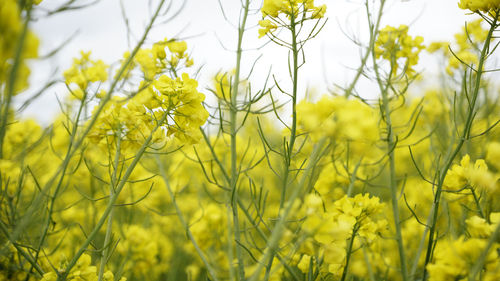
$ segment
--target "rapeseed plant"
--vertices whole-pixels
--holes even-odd
[[[326,22],[326,5],[317,5],[311,0],[286,0],[242,1],[238,24],[234,69],[217,73],[206,93],[212,93],[215,99],[206,99],[198,81],[188,42],[175,38],[153,41],[145,40],[156,22],[170,13],[166,0],[158,0],[149,24],[133,49],[124,53],[119,63],[110,65],[83,50],[58,82],[66,86],[68,96],[60,100],[61,114],[46,128],[35,120],[23,119],[13,101],[31,87],[29,61],[38,57],[39,38],[29,30],[41,1],[2,1],[0,9],[0,280],[86,281],[169,280],[500,280],[500,143],[498,94],[492,57],[497,45],[499,1],[458,1],[459,7],[478,16],[455,34],[455,42],[426,42],[406,25],[380,27],[386,2],[365,1],[370,39],[362,49],[361,63],[348,86],[315,99],[299,100],[300,67],[306,63],[308,42],[321,33]],[[252,87],[252,77],[243,73],[247,29],[259,25],[253,36],[266,40],[289,52],[290,86],[283,82],[266,83],[258,90]],[[418,64],[421,51],[436,52],[446,61],[441,66],[443,82],[419,94],[417,84],[428,75]],[[379,93],[376,99],[366,99],[356,86],[361,79],[370,79]],[[81,8],[70,0],[48,15]],[[251,23],[252,13],[261,19]]]

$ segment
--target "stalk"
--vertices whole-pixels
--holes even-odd
[[[114,207],[109,213],[108,220],[105,237],[101,259],[98,277],[98,281],[101,281],[103,277],[105,265],[107,263],[110,244],[112,230],[113,214]],[[120,135],[121,135],[120,129],[117,134],[118,138],[117,141],[115,157],[114,162],[114,168],[113,173],[111,179],[111,183],[109,191],[111,199],[114,195],[114,191],[116,186],[118,166],[120,161],[121,141]]]
[[[291,43],[293,62],[293,72],[292,81],[293,85],[292,92],[292,125],[290,135],[290,141],[288,145],[284,147],[285,151],[284,156],[285,164],[282,184],[282,192],[280,200],[280,211],[284,208],[284,204],[286,201],[286,190],[288,186],[288,180],[290,173],[290,167],[293,155],[293,150],[295,142],[296,136],[297,113],[296,112],[297,95],[298,77],[298,54],[295,11],[292,10],[290,17],[290,29],[292,37],[292,45]],[[269,248],[266,250],[270,251],[270,256],[268,264],[266,268],[266,273],[264,281],[269,279],[269,271],[272,265],[272,262],[276,253],[276,248]],[[273,232],[277,231],[278,233],[282,233],[284,225],[277,226]],[[274,243],[271,235],[271,245]],[[288,206],[287,210],[291,209]]]
[[[389,182],[391,194],[391,199],[394,223],[395,224],[396,236],[401,266],[402,279],[404,281],[408,280],[407,271],[406,259],[403,242],[401,230],[401,223],[400,219],[398,202],[397,193],[397,186],[395,166],[395,155],[394,148],[396,144],[395,143],[392,127],[390,110],[388,94],[387,89],[382,92],[383,105],[388,133],[387,146],[390,168],[390,182]]]
[[[83,143],[88,134],[97,121],[98,117],[111,97],[118,85],[119,80],[125,72],[128,66],[132,61],[136,54],[144,43],[156,19],[159,15],[165,1],[166,0],[161,0],[153,16],[142,37],[134,49],[129,57],[121,67],[107,94],[103,99],[94,113],[89,123],[78,138],[72,142],[73,149],[67,153],[60,167],[44,186],[41,192],[29,208],[25,215],[18,224],[11,235],[12,239],[17,240],[17,239],[24,229],[29,224],[34,212],[38,211],[41,207],[43,196],[52,185],[60,173],[61,174],[65,168],[66,169],[71,159]],[[62,176],[64,178],[64,172]]]
[[[353,80],[345,92],[345,98],[349,97],[352,93],[358,81],[362,74],[372,50],[374,49],[375,42],[379,28],[384,6],[385,6],[386,0],[381,0],[380,5],[375,24],[374,25],[370,24],[370,18],[371,18],[368,5],[368,1],[365,3],[368,20],[370,31],[370,37],[368,49],[361,61],[361,65],[357,70],[356,74]]]
[[[215,152],[214,148],[210,143],[208,137],[204,131],[200,127],[200,132],[201,132],[213,158],[217,165],[220,169],[224,177],[224,180],[230,185],[230,177],[227,173],[222,163]],[[261,228],[257,227],[258,223],[254,220],[251,214],[249,213],[241,199],[238,196],[237,201],[239,207],[252,226],[255,226],[255,229],[261,238],[267,243],[268,238]],[[300,279],[291,267],[279,253],[275,253],[277,257],[281,263],[287,270],[290,274],[296,281],[300,281]]]
[[[28,25],[30,18],[32,9],[30,5],[28,5],[26,17],[21,33],[16,44],[17,47],[14,55],[14,59],[12,67],[8,77],[8,82],[6,86],[7,91],[5,105],[1,108],[0,113],[0,159],[4,158],[3,157],[3,145],[7,127],[10,106],[15,89],[15,85],[17,78],[18,70],[21,63],[21,56],[24,49],[24,45],[26,36],[28,31]],[[0,96],[2,103],[4,98]]]
[[[54,211],[55,202],[59,194],[66,171],[68,165],[64,165],[62,168],[62,173],[57,185],[53,194],[50,198],[50,201],[48,211],[47,219],[42,232],[42,236],[40,239],[36,253],[34,258],[35,262],[37,262],[41,250],[48,234],[48,231],[52,221],[52,215]],[[80,104],[71,134],[70,139],[69,146],[68,144],[67,155],[72,150],[72,146],[77,133],[78,126],[85,103],[83,99]],[[31,267],[30,272],[33,271]]]
[[[184,228],[188,237],[192,243],[201,259],[206,267],[208,272],[214,281],[218,281],[218,279],[213,268],[212,268],[205,255],[199,246],[191,232],[189,226],[180,209],[178,205],[174,194],[171,188],[168,180],[162,163],[157,155],[156,159],[160,172],[162,178],[165,183],[167,190],[170,196],[180,222]]]
[[[245,273],[242,252],[239,244],[241,240],[239,222],[239,218],[237,201],[238,197],[237,185],[239,174],[237,164],[237,141],[236,137],[237,133],[237,115],[238,111],[237,104],[237,95],[239,91],[240,75],[242,48],[243,37],[245,30],[246,23],[249,10],[249,0],[246,0],[245,5],[243,8],[243,16],[238,29],[238,39],[236,55],[236,67],[234,79],[232,87],[232,91],[230,99],[231,103],[230,110],[230,127],[231,149],[231,169],[230,188],[232,193],[231,204],[233,216],[234,234],[234,238],[238,245],[235,245],[236,249],[236,255],[238,262],[238,272],[239,280],[245,280]]]
[[[356,224],[353,228],[351,237],[349,243],[347,251],[346,262],[341,279],[341,281],[345,281],[347,276],[350,259],[352,252],[352,250],[356,233],[359,226]]]
[[[324,138],[315,145],[308,164],[303,173],[300,181],[294,189],[293,188],[289,199],[282,212],[268,240],[264,255],[259,261],[256,269],[249,281],[255,281],[260,280],[259,275],[263,267],[278,254],[276,252],[286,224],[287,219],[293,207],[293,203],[301,193],[306,185],[307,177],[311,174],[313,169],[324,154],[323,147],[326,141]]]
[[[466,140],[470,139],[470,133],[473,121],[476,114],[475,108],[479,92],[482,75],[484,73],[483,68],[488,55],[488,51],[490,43],[493,37],[493,33],[497,25],[498,19],[494,17],[480,55],[478,68],[476,74],[474,87],[468,110],[465,127],[459,140],[455,148],[448,156],[443,167],[439,172],[439,176],[438,183],[434,200],[433,207],[429,216],[432,218],[431,225],[429,229],[429,236],[424,268],[424,273],[423,277],[425,281],[427,274],[426,265],[430,262],[432,255],[432,251],[435,246],[434,236],[435,236],[438,212],[439,208],[444,181],[448,171],[459,153]]]
[[[488,255],[488,253],[494,245],[499,237],[500,237],[500,223],[495,229],[495,231],[493,232],[488,240],[487,244],[485,248],[481,253],[475,264],[473,266],[468,279],[471,281],[477,280],[476,277],[481,271],[483,269],[484,263]]]
[[[391,111],[389,103],[389,93],[388,93],[394,66],[391,62],[391,67],[389,77],[385,86],[382,83],[376,60],[375,51],[376,50],[372,49],[372,57],[377,80],[382,97],[382,109],[387,129],[387,149],[389,161],[389,184],[391,195],[391,200],[394,224],[396,233],[396,239],[398,246],[399,257],[401,268],[401,276],[403,281],[407,281],[408,277],[406,257],[404,247],[401,230],[401,225],[397,194],[397,186],[395,166],[395,146],[396,144],[392,126],[391,115]]]
[[[290,141],[287,147],[285,144],[285,166],[284,171],[282,191],[280,203],[280,210],[284,207],[284,203],[286,200],[286,190],[288,185],[288,181],[290,170],[291,160],[293,156],[293,150],[296,138],[297,114],[296,109],[297,99],[298,77],[298,50],[297,41],[296,24],[295,11],[292,11],[290,18],[290,29],[292,37],[292,42],[291,46],[292,50],[293,68],[293,72],[292,81],[293,85],[292,92],[292,123],[290,135]]]
[[[71,270],[76,264],[81,255],[87,250],[87,248],[97,235],[99,231],[106,221],[114,207],[114,205],[118,197],[128,180],[131,174],[149,145],[152,139],[154,134],[158,128],[160,128],[167,118],[168,112],[165,112],[158,124],[155,128],[152,129],[151,133],[139,149],[133,158],[132,162],[128,167],[124,175],[120,180],[117,185],[115,191],[111,197],[102,215],[94,228],[90,233],[73,258],[68,264],[68,265],[64,271],[58,275],[57,281],[67,280],[66,279],[69,274]]]

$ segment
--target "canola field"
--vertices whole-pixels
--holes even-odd
[[[73,0],[62,1],[57,10],[43,10],[44,0],[0,0],[0,280],[32,281],[241,280],[292,280],[299,281],[396,280],[400,281],[500,280],[500,101],[496,55],[500,32],[500,0],[466,0],[454,1],[463,10],[465,26],[458,26],[452,42],[427,42],[407,25],[381,26],[389,1],[361,1],[366,8],[368,40],[359,46],[361,55],[351,80],[343,87],[308,98],[301,98],[302,66],[307,63],[308,46],[328,23],[325,14],[337,1],[286,0],[241,1],[240,17],[235,33],[234,68],[217,73],[208,89],[197,81],[197,58],[191,55],[189,41],[171,38],[149,43],[148,36],[155,23],[162,20],[171,1],[161,0],[149,1],[152,11],[148,24],[119,62],[110,65],[84,50],[60,76],[42,86],[30,84],[30,61],[42,59],[39,50],[40,38],[31,29],[41,11],[47,16],[86,7]],[[247,36],[256,36],[288,53],[288,80],[278,81],[269,75],[261,88],[252,87],[252,78],[241,66]],[[48,92],[54,82],[65,86],[65,98],[60,100],[60,114],[47,126],[21,115],[25,107]],[[419,87],[428,77],[418,58],[424,53],[440,61],[439,83]],[[376,98],[366,98],[359,89],[362,79],[373,83]],[[250,23],[248,15],[257,10],[262,20]],[[36,89],[34,96],[26,97],[27,89]]]

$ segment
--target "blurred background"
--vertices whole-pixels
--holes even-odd
[[[48,17],[43,15],[43,10],[57,8],[63,1],[44,0],[39,8],[41,12],[31,27],[40,37],[40,55],[47,54],[70,38],[70,42],[55,56],[49,59],[32,62],[31,86],[34,90],[54,75],[61,77],[64,70],[70,67],[73,57],[78,57],[80,51],[92,51],[92,59],[101,59],[110,65],[119,61],[125,51],[132,49],[146,26],[158,1],[144,0],[121,0],[79,1],[83,4],[94,3],[85,8],[69,11]],[[207,88],[213,86],[213,78],[217,72],[231,70],[234,66],[237,37],[237,26],[240,13],[240,0],[174,0],[171,4],[169,13],[156,24],[144,47],[150,47],[154,42],[167,38],[177,38],[188,42],[188,50],[199,71],[197,77],[199,84],[198,90],[211,98]],[[318,36],[305,45],[306,64],[301,68],[299,89],[302,96],[308,95],[312,98],[328,92],[340,92],[338,87],[346,86],[354,75],[354,71],[360,64],[361,49],[351,39],[365,43],[369,40],[364,0],[315,0],[316,5],[326,3],[328,21]],[[410,26],[409,34],[413,36],[419,35],[424,37],[426,45],[434,41],[453,41],[453,34],[461,30],[465,23],[477,17],[459,9],[456,0],[388,0],[381,26],[389,25],[396,26],[403,24]],[[248,29],[244,36],[243,75],[247,74],[257,58],[257,63],[251,78],[253,89],[261,86],[269,71],[286,89],[289,82],[287,59],[288,53],[286,49],[271,43],[266,37],[258,38],[258,22],[262,17],[259,9],[263,2],[254,0],[251,5],[252,13],[247,22]],[[60,83],[31,105],[25,113],[26,117],[34,117],[47,125],[60,111],[56,96],[61,98],[68,93],[64,85]],[[422,52],[418,69],[425,73],[423,84],[432,84],[432,73],[436,73],[438,60]],[[366,78],[355,87],[362,97],[373,97],[378,94]],[[30,93],[25,93],[16,100],[20,103]],[[376,5],[379,1],[369,0],[370,5]],[[128,33],[126,21],[130,29]]]

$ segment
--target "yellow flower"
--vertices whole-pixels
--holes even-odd
[[[301,259],[297,266],[303,273],[307,273],[309,270],[310,265],[311,261],[311,256],[304,254]]]
[[[101,60],[94,61],[90,59],[90,52],[84,52],[82,50],[80,54],[81,58],[74,58],[72,67],[64,72],[64,76],[68,85],[76,84],[80,90],[86,90],[89,83],[94,82],[102,82],[106,81],[108,77],[107,70],[108,66]]]
[[[103,276],[103,279],[106,281],[112,281],[114,280],[114,276],[112,272],[108,271],[106,271]]]
[[[44,274],[42,279],[40,280],[43,281],[56,281],[57,279],[57,274],[54,272],[49,272]]]
[[[480,11],[485,12],[494,11],[500,9],[500,1],[498,0],[461,0],[458,4],[459,8],[463,9],[467,9],[472,11],[474,12],[478,12]]]
[[[500,142],[489,142],[487,146],[486,160],[498,170],[496,171],[500,171]]]
[[[270,31],[277,29],[277,26],[269,20],[267,19],[265,20],[261,20],[260,19],[259,24],[262,28],[258,30],[259,34],[259,38],[260,38],[264,36]]]
[[[406,74],[411,75],[415,74],[414,66],[418,63],[418,56],[421,50],[425,48],[423,44],[423,37],[420,36],[412,37],[408,35],[408,26],[404,25],[401,25],[397,28],[388,26],[380,30],[379,35],[375,43],[375,52],[376,58],[382,58],[390,62],[392,71],[392,75],[396,75],[399,67],[400,68],[406,69]],[[403,66],[400,66],[402,62]]]
[[[283,11],[286,6],[286,1],[282,0],[264,0],[263,6],[261,12],[262,10],[263,17],[268,16],[274,17],[278,17],[279,13]]]
[[[312,18],[316,19],[323,18],[326,12],[326,5],[322,5],[320,6],[314,7],[310,10],[314,11],[312,13]]]
[[[459,165],[454,165],[447,174],[445,180],[444,185],[449,189],[457,191],[467,187],[469,185],[474,188],[491,192],[496,191],[497,187],[496,183],[499,178],[489,171],[487,165],[483,159],[479,159],[473,164],[470,163],[470,157],[467,153],[462,159]]]
[[[302,15],[304,20],[315,19],[319,19],[323,18],[326,12],[326,5],[314,6],[314,0],[264,0],[264,2],[261,10],[263,19],[258,23],[262,27],[259,31],[259,38],[263,37],[267,33],[278,28],[278,26],[274,23],[264,18],[268,17],[273,18],[279,18],[281,14],[289,18],[293,15],[295,17]]]
[[[471,237],[478,238],[489,238],[490,236],[495,230],[497,226],[500,222],[500,212],[490,213],[490,219],[491,223],[489,223],[484,219],[476,216],[466,219],[467,229]]]
[[[187,43],[184,41],[174,41],[167,43],[167,45],[168,49],[169,47],[170,52],[177,54],[180,57],[182,57],[184,53],[187,49]]]
[[[488,242],[483,239],[472,238],[467,240],[462,236],[456,240],[441,241],[436,247],[434,257],[434,262],[428,265],[427,269],[430,275],[429,280],[434,281],[461,280],[464,276],[468,276],[473,266],[479,257]],[[484,280],[495,280],[494,278],[500,277],[500,266],[499,257],[495,246],[488,253],[485,260],[484,270],[481,274],[484,278]]]

